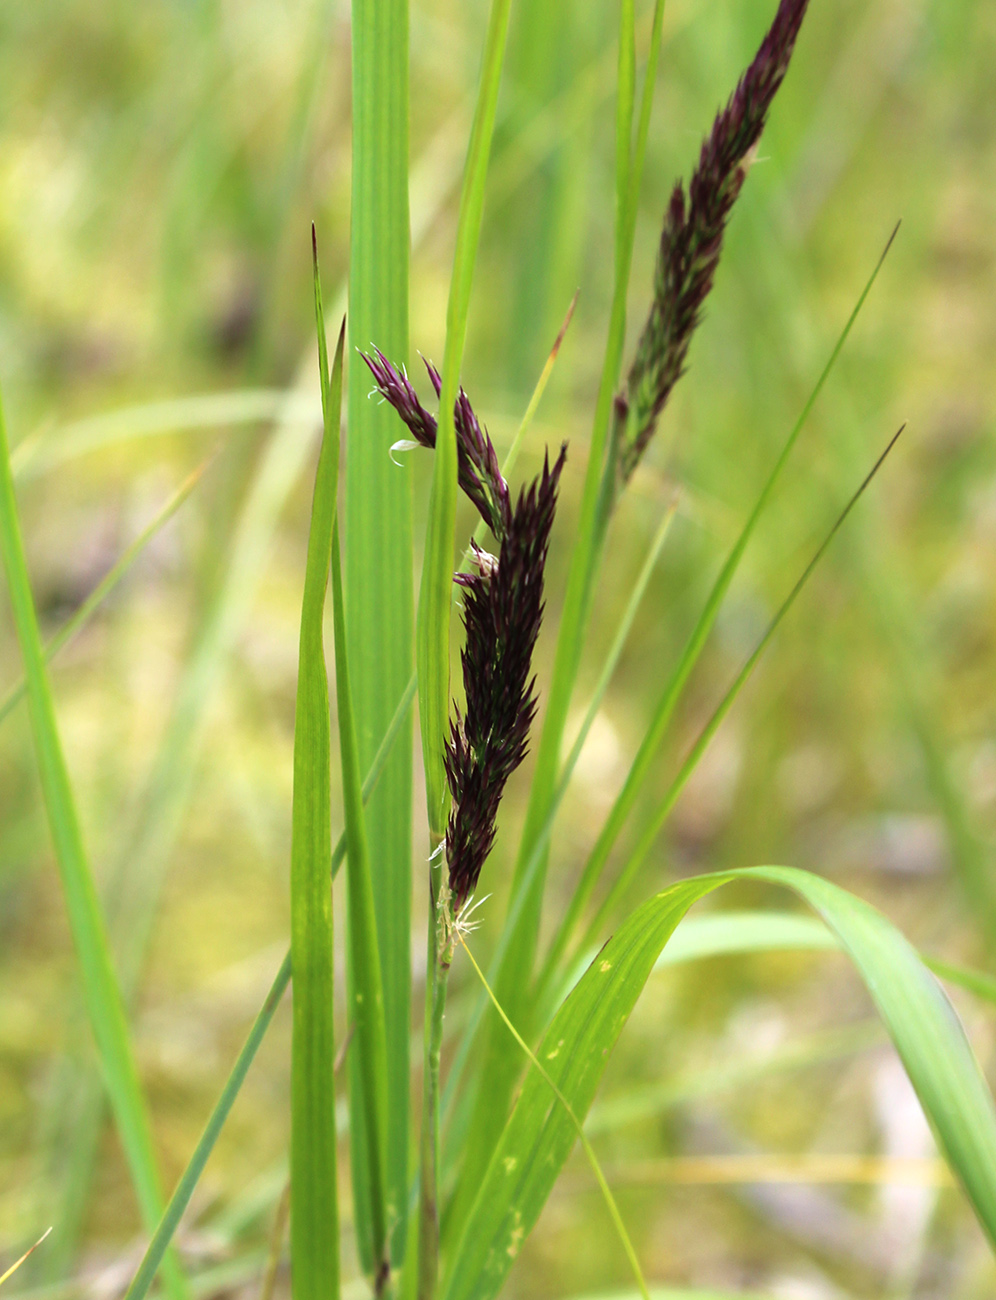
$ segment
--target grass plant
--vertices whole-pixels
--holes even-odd
[[[0,723],[26,698],[41,786],[100,1075],[53,1092],[81,1097],[75,1155],[63,1177],[50,1269],[69,1270],[93,1180],[106,1102],[123,1148],[146,1240],[125,1300],[145,1300],[160,1273],[170,1300],[192,1293],[174,1246],[209,1162],[287,990],[291,988],[289,1190],[281,1161],[242,1216],[273,1214],[267,1249],[194,1278],[193,1295],[258,1279],[265,1300],[280,1294],[286,1221],[292,1299],[490,1300],[502,1293],[578,1142],[589,1162],[639,1296],[726,1300],[727,1292],[665,1288],[611,1182],[912,1181],[959,1187],[989,1248],[996,1248],[996,1105],[943,981],[992,1009],[996,985],[991,973],[917,951],[882,912],[818,872],[774,864],[652,874],[661,832],[762,659],[799,613],[803,592],[882,467],[902,428],[860,479],[852,471],[869,430],[818,496],[845,502],[709,710],[695,691],[749,554],[763,538],[792,564],[790,549],[765,534],[778,498],[808,422],[833,395],[850,339],[897,235],[894,229],[828,355],[791,425],[671,660],[656,670],[631,764],[563,888],[558,818],[574,797],[584,754],[669,555],[686,496],[647,465],[692,349],[725,247],[751,194],[750,174],[807,13],[807,0],[783,0],[703,142],[688,182],[674,185],[664,211],[652,285],[632,283],[667,17],[664,4],[617,3],[611,276],[589,440],[527,444],[578,298],[574,299],[504,458],[463,381],[494,152],[503,176],[525,168],[503,136],[502,91],[512,0],[490,0],[456,212],[441,369],[409,378],[409,16],[407,0],[353,0],[351,215],[346,318],[330,363],[314,224],[311,243],[321,418],[301,599],[294,707],[289,869],[290,945],[166,1207],[138,1057],[135,1003],[160,898],[194,780],[199,742],[238,628],[247,616],[276,524],[313,446],[314,400],[296,386],[149,404],[25,439],[11,455],[0,409],[0,542],[24,673],[0,703]],[[85,846],[49,680],[49,660],[82,628],[202,478],[190,475],[55,636],[43,645],[14,491],[120,439],[272,421],[277,427],[254,461],[253,438],[234,437],[215,529],[233,528],[230,549],[206,592],[184,671],[102,902]],[[898,1054],[943,1158],[846,1155],[683,1157],[603,1163],[599,1144],[686,1101],[846,1058],[888,1040]],[[706,958],[843,953],[879,1015],[758,1055],[686,1071],[679,1055],[669,1073],[596,1102],[617,1043],[651,982]],[[978,839],[948,760],[931,693],[907,645],[893,646],[897,673],[967,889],[986,916],[993,900]],[[570,20],[529,3],[514,41],[511,123],[528,136],[531,97],[552,88],[585,119],[596,92],[576,93],[550,51]],[[651,536],[598,656],[588,651],[606,559],[641,490],[653,476]],[[516,302],[547,301],[560,280],[550,219],[572,190],[562,157],[544,180],[535,251],[545,283],[517,282]],[[289,201],[283,190],[269,205],[252,370],[275,344],[279,249]],[[324,58],[315,42],[297,82],[282,175],[300,177]],[[524,816],[508,885],[486,906],[507,803],[525,774]],[[425,975],[413,968],[411,919],[426,911]],[[729,885],[742,897],[736,910],[687,913]],[[545,321],[541,316],[508,347],[517,373]],[[638,297],[646,318],[626,363],[628,319]],[[214,149],[207,123],[199,124],[186,166]],[[415,797],[415,700],[426,802]],[[181,261],[182,221],[172,212],[167,253]],[[325,37],[332,8],[320,0],[308,29]],[[771,899],[788,891],[813,915],[773,908]],[[487,960],[471,955],[471,935],[483,918]],[[424,1013],[413,1030],[413,990],[423,983]],[[455,608],[464,632],[454,672]],[[210,21],[210,57],[220,58],[219,31]],[[586,708],[571,714],[590,669]],[[880,635],[897,638],[890,605]],[[572,473],[581,495],[564,510]],[[885,581],[868,570],[871,600]]]

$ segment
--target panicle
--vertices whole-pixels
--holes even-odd
[[[497,811],[508,778],[526,756],[529,731],[537,706],[534,680],[530,676],[532,655],[542,620],[544,569],[555,510],[560,476],[566,457],[566,443],[552,469],[546,456],[541,474],[522,492],[510,517],[497,560],[474,547],[477,574],[459,574],[456,579],[465,590],[464,613],[467,640],[461,656],[467,708],[452,721],[445,766],[453,804],[447,829],[446,850],[454,916],[472,894],[494,841]]]
[[[740,192],[772,102],[786,72],[809,0],[781,0],[775,19],[725,108],[717,115],[686,193],[681,182],[676,183],[666,212],[655,272],[654,298],[623,393],[615,399],[615,433],[621,479],[627,481],[642,456],[673,388],[684,371],[687,351],[712,284],[722,249],[723,236],[731,209]]]
[[[454,408],[458,461],[458,484],[499,541],[507,529],[511,513],[508,486],[501,474],[495,449],[485,429],[480,425],[465,392],[461,386]],[[437,419],[420,402],[408,377],[390,362],[380,350],[375,348],[373,356],[360,353],[373,375],[378,390],[400,416],[418,443],[430,449],[436,445]],[[426,360],[426,368],[438,398],[441,390],[441,379],[435,367]]]

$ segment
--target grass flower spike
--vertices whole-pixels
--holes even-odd
[[[511,514],[508,486],[501,474],[495,449],[485,429],[480,425],[462,386],[453,408],[457,442],[459,485],[497,539],[502,540],[509,525]],[[375,348],[375,356],[360,354],[372,372],[379,392],[398,413],[419,445],[433,450],[436,444],[437,420],[420,402],[407,375]],[[430,361],[424,363],[438,398],[441,390],[441,377]]]
[[[474,892],[482,867],[493,845],[497,810],[507,780],[526,755],[529,730],[536,710],[535,683],[530,677],[531,660],[543,613],[543,576],[559,481],[567,453],[565,444],[551,470],[547,457],[542,472],[520,496],[505,534],[497,560],[473,546],[477,574],[456,574],[456,580],[466,591],[465,609],[466,643],[462,657],[467,712],[454,718],[445,762],[453,803],[447,830],[446,852],[454,916]]]
[[[704,301],[711,290],[729,215],[743,185],[775,95],[784,79],[809,0],[781,0],[775,19],[726,106],[715,119],[711,133],[704,142],[687,194],[680,180],[674,188],[666,214],[655,271],[654,298],[623,393],[617,395],[615,407],[616,432],[621,478],[628,480],[643,454],[674,386],[683,373],[690,340],[700,320]]]

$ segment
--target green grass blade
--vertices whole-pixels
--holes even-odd
[[[311,425],[317,416],[313,396],[291,390],[254,388],[179,398],[158,402],[141,404],[86,418],[53,428],[45,428],[25,438],[12,452],[12,466],[16,480],[33,477],[85,455],[116,443],[186,431],[192,432],[222,427],[253,426],[278,420],[289,421],[299,425]]]
[[[532,1066],[548,1085],[570,1120],[587,1157],[612,1220],[636,1279],[642,1300],[650,1300],[649,1294],[637,1256],[614,1197],[608,1184],[600,1163],[570,1103],[560,1090],[550,1074],[536,1057],[503,1010],[478,963],[461,935],[460,941],[495,1010]]]
[[[199,482],[206,467],[206,462],[192,472],[171,496],[156,515],[125,550],[109,571],[66,622],[44,647],[44,657],[47,664],[70,641],[75,637],[96,610],[124,577],[147,545],[182,506]],[[0,725],[24,696],[27,682],[23,678],[13,685],[0,702]]]
[[[833,934],[820,922],[808,916],[782,912],[750,912],[724,911],[688,919],[670,942],[658,962],[659,967],[720,955],[764,953],[775,951],[814,950],[832,949],[839,946]],[[982,972],[920,953],[920,960],[937,976],[974,994],[983,1000],[996,1004],[996,979]]]
[[[536,1053],[578,1117],[587,1115],[610,1053],[669,937],[695,901],[735,879],[760,879],[792,889],[820,914],[856,966],[897,1049],[945,1155],[991,1240],[996,1241],[996,1108],[962,1028],[939,985],[904,938],[873,908],[823,879],[792,868],[758,867],[679,882],[639,907],[601,949],[548,1028]],[[447,1274],[445,1300],[488,1300],[497,1294],[522,1243],[534,1225],[575,1140],[575,1129],[543,1078],[529,1074],[495,1152]]]
[[[955,1012],[936,979],[927,970],[914,949],[887,920],[866,903],[818,876],[794,868],[763,866],[737,872],[738,878],[755,878],[790,888],[818,912],[851,958],[885,1024],[951,1170],[957,1176],[991,1244],[996,1245],[996,1107]]]
[[[27,698],[43,794],[80,971],[83,995],[117,1129],[123,1146],[143,1221],[151,1231],[161,1214],[162,1200],[150,1126],[130,1040],[124,1006],[113,965],[107,935],[87,857],[58,730],[16,508],[3,407],[0,400],[0,542],[16,629],[24,661]],[[186,1286],[176,1259],[168,1259],[166,1280],[171,1294],[179,1300],[186,1295]]]
[[[518,1024],[524,1023],[537,938],[545,872],[546,852],[533,867],[532,854],[548,817],[555,794],[562,742],[579,663],[602,534],[598,522],[612,402],[620,371],[625,337],[626,307],[636,216],[636,196],[639,190],[660,39],[663,3],[656,6],[641,112],[637,152],[633,150],[632,133],[635,99],[635,53],[634,12],[631,0],[623,0],[620,9],[616,122],[616,231],[613,299],[577,530],[573,548],[552,673],[525,822],[512,885],[512,907],[531,878],[496,981],[496,995]],[[505,1048],[505,1028],[494,1014],[489,1017],[480,1084],[455,1203],[454,1232],[459,1230],[460,1207],[468,1205],[482,1175],[510,1098],[519,1063]]]
[[[360,770],[366,769],[414,670],[412,475],[393,464],[388,451],[397,436],[395,414],[386,406],[368,399],[367,372],[359,358],[350,373],[347,430],[348,471],[344,484],[342,530],[346,629]],[[365,350],[375,343],[388,355],[405,362],[409,351],[409,64],[408,0],[352,0],[352,142],[349,295],[350,343]],[[373,800],[367,822],[371,872],[377,900],[376,923],[381,962],[387,1043],[387,1196],[392,1206],[392,1251],[399,1260],[404,1248],[409,1164],[410,1023],[411,1019],[412,773],[411,717],[406,714],[404,739],[393,752]],[[357,1208],[359,1244],[366,1268],[371,1266],[370,1235],[364,1199]]]
[[[127,1006],[137,987],[156,917],[158,902],[194,785],[197,753],[205,712],[216,691],[230,648],[256,591],[272,539],[288,497],[302,471],[312,444],[313,420],[301,427],[299,394],[294,389],[283,395],[285,410],[267,444],[245,500],[232,527],[228,561],[223,578],[203,609],[162,739],[153,758],[134,822],[117,848],[106,891],[108,921],[123,995]],[[53,1090],[53,1109],[66,1091],[74,1097],[69,1158],[60,1155],[57,1170],[60,1189],[53,1236],[43,1258],[45,1271],[57,1278],[68,1269],[87,1205],[103,1118],[101,1083],[89,1073],[81,1082],[66,1069],[64,1084]],[[309,398],[308,410],[320,410],[320,404]]]
[[[291,955],[288,951],[207,1123],[200,1139],[182,1176],[128,1291],[127,1300],[143,1300],[154,1277],[171,1238],[179,1224],[252,1062],[291,978]],[[365,803],[376,786],[394,742],[401,731],[415,694],[415,681],[413,676],[363,783],[362,796]],[[338,841],[331,858],[331,876],[333,880],[346,856],[347,840],[344,832]]]
[[[579,295],[579,291],[574,294],[560,329],[534,388],[526,409],[503,461],[501,468],[502,475],[507,481],[511,477],[526,434],[532,423],[551,375],[564,339],[573,317]],[[478,545],[483,545],[487,532],[487,527],[481,519],[474,531],[474,539]]]
[[[444,1300],[488,1300],[499,1292],[523,1241],[532,1229],[576,1138],[575,1129],[544,1078],[530,1071],[480,1185],[460,1241],[450,1261],[443,1291]],[[691,903],[719,885],[720,880],[684,882],[646,905],[624,924],[596,958],[553,1021],[535,1053],[582,1121],[593,1099],[610,1050],[629,1015],[669,935]]]
[[[653,539],[627,603],[580,728],[565,762],[554,800],[541,833],[534,846],[522,889],[511,910],[492,962],[492,970],[500,970],[507,945],[515,933],[519,914],[527,899],[533,874],[538,871],[552,831],[561,800],[566,792],[575,767],[618,663],[675,514],[677,502],[673,501],[666,510]],[[476,1042],[476,1037],[487,1003],[482,999],[462,1038],[450,1069],[443,1109],[449,1110]],[[459,1140],[451,1126],[449,1137],[451,1154]]]
[[[291,866],[291,953],[294,973],[291,1103],[291,1216],[292,1292],[294,1300],[326,1300],[339,1294],[339,1259],[334,1100],[333,967],[332,898],[328,875],[331,857],[329,700],[323,641],[323,616],[336,507],[344,322],[330,381],[324,345],[319,344],[325,428],[317,471],[302,608],[298,684],[295,723]],[[316,256],[315,271],[316,316],[323,321]]]
[[[193,1154],[177,1185],[139,1266],[128,1288],[125,1300],[144,1300],[171,1240],[181,1220],[250,1067],[291,979],[291,955],[288,950],[281,965],[200,1138]]]
[[[540,983],[542,988],[562,958],[571,937],[590,900],[613,849],[637,801],[667,733],[677,703],[702,652],[750,540],[780,478],[802,430],[846,342],[884,262],[899,227],[895,227],[840,334],[823,369],[792,428],[740,534],[717,577],[689,639],[657,703],[644,739],[587,861],[569,907],[553,940]]]
[[[589,924],[581,948],[588,947],[636,875],[695,768],[763,655],[767,647],[838,532],[874,478],[905,428],[901,426],[851,498],[772,619],[757,645],[697,738],[665,794]]]
[[[492,0],[485,41],[477,101],[463,178],[448,307],[438,425],[417,625],[417,654],[420,712],[429,824],[435,844],[442,836],[446,817],[447,794],[443,759],[449,712],[449,642],[457,485],[457,462],[453,409],[459,388],[472,282],[482,222],[486,180],[508,27],[511,0]]]
[[[388,1108],[387,1040],[374,893],[361,786],[359,757],[352,708],[338,531],[334,526],[332,538],[332,579],[338,719],[347,846],[349,953],[349,1016],[355,1043],[350,1053],[351,1145],[356,1220],[366,1218],[374,1273],[379,1280],[390,1270],[387,1248],[388,1215],[386,1177],[386,1151]]]

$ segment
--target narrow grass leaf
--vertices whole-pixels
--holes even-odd
[[[447,328],[427,532],[417,620],[417,658],[422,741],[429,823],[435,845],[442,837],[445,828],[447,794],[444,761],[449,709],[449,642],[457,487],[457,457],[453,410],[459,387],[472,282],[483,216],[485,188],[507,33],[511,0],[491,0],[477,100],[463,179],[447,315]]]
[[[810,414],[835,365],[899,230],[895,227],[840,334],[823,369],[796,420],[740,534],[715,581],[701,613],[653,711],[649,727],[582,872],[578,885],[552,942],[539,983],[542,988],[562,958],[573,933],[588,904],[622,830],[637,801],[667,733],[677,704],[707,641],[744,554]]]
[[[616,224],[613,298],[576,536],[573,546],[544,719],[536,752],[536,762],[512,887],[512,907],[525,895],[496,980],[497,996],[516,1022],[524,1025],[539,925],[547,854],[542,849],[536,866],[531,866],[533,851],[548,818],[556,788],[562,743],[578,668],[602,533],[598,524],[613,396],[619,378],[625,340],[626,304],[635,231],[636,209],[655,82],[663,14],[662,0],[656,4],[636,151],[633,147],[632,130],[635,102],[635,41],[633,0],[623,0],[620,7],[616,115]],[[454,1206],[452,1232],[456,1232],[483,1173],[509,1102],[519,1063],[506,1051],[505,1030],[494,1014],[488,1020],[476,1102]]]
[[[754,911],[723,911],[687,919],[665,949],[658,962],[659,968],[720,955],[760,954],[778,951],[820,951],[840,947],[839,942],[823,923],[811,917],[794,913]],[[920,959],[936,976],[969,992],[983,1000],[996,1004],[996,979],[986,973],[919,952]]]
[[[331,858],[329,700],[323,640],[323,617],[336,507],[344,322],[329,380],[316,254],[315,263],[315,299],[319,329],[324,431],[317,471],[303,596],[295,725],[291,865],[291,951],[294,974],[291,1095],[291,1217],[292,1291],[295,1300],[326,1300],[339,1294],[339,1235],[336,1177],[336,1136],[334,1106],[333,959],[332,897],[328,871]]]
[[[348,384],[347,456],[341,532],[346,632],[359,767],[365,770],[414,670],[413,526],[412,475],[393,464],[388,451],[396,436],[393,411],[368,398],[368,385],[354,369]],[[349,326],[351,344],[366,350],[375,344],[404,363],[409,354],[409,0],[351,0],[352,111]],[[370,872],[378,903],[375,920],[380,955],[387,1057],[386,1195],[393,1206],[393,1252],[397,1260],[404,1249],[409,1160],[413,754],[410,715],[406,715],[403,738],[391,755],[367,817]],[[366,1196],[357,1204],[357,1230],[361,1257],[368,1271],[374,1263]],[[358,1082],[350,1065],[351,1095],[356,1106]],[[366,370],[351,347],[358,369]]]
[[[44,800],[78,962],[83,995],[117,1129],[123,1146],[143,1221],[151,1232],[161,1215],[162,1200],[149,1120],[138,1076],[121,993],[113,967],[108,939],[83,841],[78,816],[59,734],[16,507],[3,408],[0,400],[0,543],[16,629],[24,663],[27,699]],[[187,1288],[175,1257],[167,1260],[166,1282],[172,1297],[182,1300]]]
[[[737,879],[761,879],[793,890],[821,915],[851,959],[862,978],[901,1057],[943,1151],[991,1240],[996,1240],[996,1112],[988,1088],[958,1020],[942,990],[904,938],[873,908],[823,879],[792,868],[762,867],[700,877],[673,885],[638,908],[601,949],[548,1028],[536,1053],[578,1117],[587,1115],[610,1053],[669,937],[693,903],[720,886]],[[445,1300],[487,1300],[497,1294],[526,1236],[532,1229],[576,1138],[573,1124],[543,1077],[530,1073],[500,1140],[447,1273]]]
[[[41,428],[18,444],[11,456],[15,480],[33,477],[82,456],[117,443],[175,433],[264,424],[277,420],[290,421],[298,425],[313,425],[317,414],[314,398],[309,394],[284,389],[244,389],[137,405],[89,417],[61,426]]]
[[[507,1016],[494,994],[482,970],[461,935],[460,941],[495,1010],[533,1067],[547,1083],[573,1124],[591,1167],[626,1255],[635,1275],[640,1294],[644,1300],[649,1300],[649,1294],[636,1253],[615,1200],[596,1155],[572,1107],[548,1072],[538,1060]]]
[[[355,1212],[367,1219],[374,1272],[379,1280],[390,1270],[387,1248],[388,1221],[399,1213],[400,1206],[387,1206],[386,1161],[388,1106],[388,1070],[384,1002],[373,885],[362,793],[359,756],[351,697],[338,528],[334,524],[331,552],[337,707],[347,847],[347,885],[349,953],[349,1017],[356,1041],[350,1054],[351,1142]]]
[[[642,832],[588,926],[581,948],[589,946],[616,904],[635,877],[692,773],[756,667],[770,642],[818,565],[836,535],[868,487],[903,432],[905,425],[897,431],[851,498],[772,619],[757,645],[697,738],[647,825]],[[552,977],[553,965],[548,961],[543,974]]]
[[[59,630],[43,647],[46,664],[70,641],[77,635],[93,614],[123,579],[146,547],[185,502],[199,482],[207,466],[207,461],[188,476],[149,523],[129,545],[104,577]],[[27,681],[23,678],[13,685],[0,702],[0,725],[24,696]]]
[[[126,1300],[143,1300],[154,1278],[165,1251],[185,1211],[249,1069],[291,979],[291,954],[288,950],[270,989],[209,1118],[201,1137],[181,1178],[127,1293]],[[376,785],[391,749],[400,732],[415,695],[415,682],[413,677],[382,741],[363,785],[363,800],[367,801]],[[344,832],[338,841],[331,858],[331,879],[335,877],[346,856],[347,840]]]
[[[291,978],[291,955],[288,951],[212,1112],[190,1161],[183,1173],[126,1293],[125,1300],[143,1300],[151,1285],[164,1255],[186,1209],[213,1148]]]
[[[50,1226],[43,1235],[6,1270],[0,1277],[0,1285],[7,1281],[25,1262],[44,1241],[52,1230]]]
[[[518,917],[527,900],[532,877],[541,869],[542,861],[561,801],[569,786],[570,780],[626,644],[632,626],[673,521],[677,506],[676,498],[666,509],[654,536],[617,628],[613,641],[596,683],[585,715],[563,767],[557,790],[545,823],[534,845],[524,880],[524,885],[510,911],[492,962],[492,970],[500,970],[508,944],[516,932]],[[450,1111],[475,1045],[487,1001],[481,998],[460,1041],[450,1069],[443,1102],[444,1111]],[[460,1124],[450,1124],[446,1138],[453,1158],[466,1136]]]
[[[519,453],[526,434],[532,423],[551,375],[566,334],[572,320],[578,299],[579,291],[574,294],[560,329],[531,395],[525,411],[501,466],[502,478],[509,480],[517,462]],[[487,529],[482,519],[475,529],[474,538],[478,545],[483,545]]]

